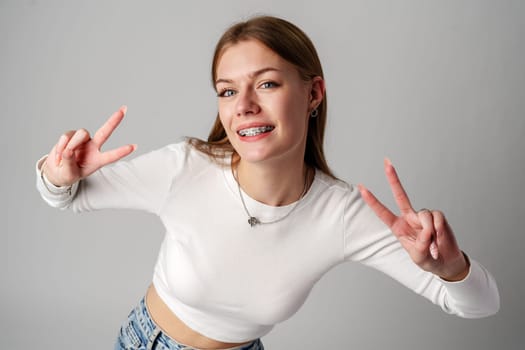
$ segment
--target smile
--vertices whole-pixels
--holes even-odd
[[[248,136],[248,137],[252,136],[256,136],[264,133],[272,131],[274,128],[273,126],[263,126],[259,127],[255,127],[239,130],[238,133],[239,135],[244,137]]]

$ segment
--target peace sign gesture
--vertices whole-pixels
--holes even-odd
[[[136,149],[136,145],[127,145],[102,153],[101,148],[122,120],[127,110],[127,106],[122,106],[119,110],[109,117],[107,121],[98,129],[92,139],[87,129],[81,129],[69,131],[63,134],[51,151],[42,167],[48,180],[56,186],[68,186],[81,179],[86,177],[100,168],[108,164],[116,161],[128,155]]]
[[[363,185],[359,185],[359,189],[364,200],[381,220],[388,226],[415,263],[423,269],[450,281],[457,281],[463,279],[469,272],[469,262],[458,246],[453,232],[441,211],[423,209],[419,211],[414,210],[393,166],[389,159],[384,159],[385,173],[400,212],[398,217],[382,203],[367,189]]]

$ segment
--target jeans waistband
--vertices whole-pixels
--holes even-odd
[[[169,350],[200,350],[178,342],[167,335],[154,323],[147,309],[145,298],[142,299],[133,311],[135,314],[137,324],[140,328],[143,335],[148,341],[147,349],[155,349],[155,344],[161,344],[160,348],[163,348]],[[224,350],[263,350],[264,348],[260,339],[256,339],[251,343],[231,348]]]

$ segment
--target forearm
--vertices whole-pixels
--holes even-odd
[[[101,168],[69,187],[58,187],[53,185],[40,170],[45,158],[40,159],[36,166],[37,187],[44,200],[51,206],[64,209],[69,208],[76,212],[80,212],[104,209],[136,209],[158,214],[170,189],[175,173],[184,168],[181,160],[185,160],[183,151],[185,146],[181,143],[164,147],[129,160],[122,160]]]
[[[477,318],[489,316],[495,314],[500,309],[500,300],[499,293],[496,282],[490,273],[480,264],[474,260],[470,260],[470,268],[466,277],[462,281],[452,282],[441,280],[446,289],[446,294],[443,299],[442,306],[445,311],[467,318]]]
[[[499,309],[499,294],[495,280],[487,270],[475,260],[470,259],[470,266],[465,277],[458,281],[447,281],[434,274],[423,270],[414,263],[401,247],[383,255],[369,258],[361,262],[385,273],[399,282],[442,308],[445,312],[465,318],[480,318],[495,314]]]

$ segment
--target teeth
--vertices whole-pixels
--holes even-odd
[[[245,129],[238,131],[238,134],[241,136],[255,136],[263,133],[268,132],[274,129],[274,127],[272,126],[264,126],[260,127],[257,127]]]

